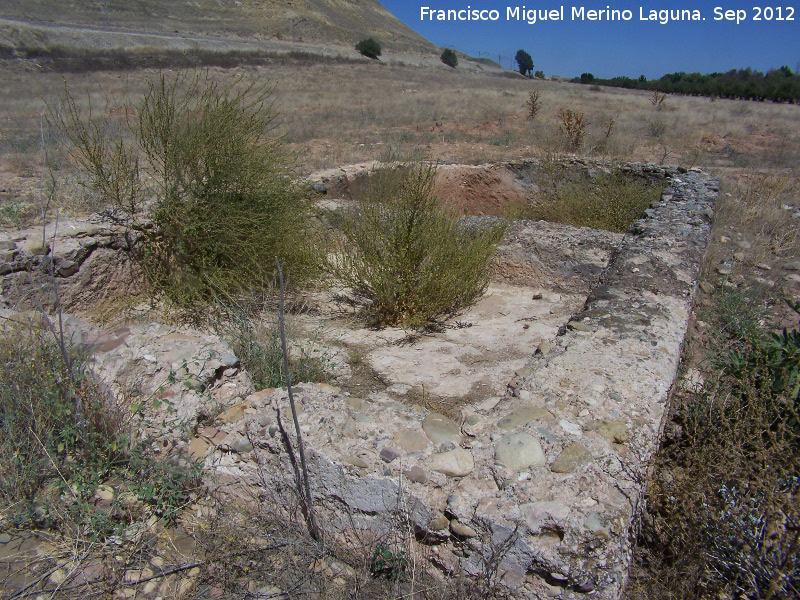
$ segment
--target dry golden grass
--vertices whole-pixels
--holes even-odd
[[[586,86],[562,82],[532,81],[518,77],[463,72],[445,67],[423,68],[391,64],[338,64],[305,62],[227,70],[211,69],[213,77],[226,81],[240,74],[274,81],[280,114],[280,130],[298,156],[298,168],[303,173],[379,158],[390,150],[404,153],[421,148],[444,162],[481,163],[533,157],[544,151],[562,151],[566,148],[558,128],[558,111],[563,108],[584,113],[589,124],[581,153],[621,160],[642,160],[690,166],[791,168],[800,161],[800,111],[792,105],[670,96],[660,107],[653,107],[648,92]],[[0,118],[4,124],[0,148],[3,170],[19,176],[36,176],[40,159],[40,121],[46,102],[52,103],[64,83],[58,74],[14,73],[0,72]],[[129,98],[141,96],[150,71],[69,75],[66,81],[75,99],[90,98],[97,115],[106,115]],[[541,91],[541,111],[534,122],[526,118],[526,101],[533,90]],[[615,126],[606,144],[602,143],[611,118]]]

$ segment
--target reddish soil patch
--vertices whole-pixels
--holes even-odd
[[[503,214],[508,208],[526,203],[526,192],[510,171],[502,166],[482,166],[444,165],[439,167],[436,184],[436,193],[445,203],[455,208],[460,213],[466,215]]]

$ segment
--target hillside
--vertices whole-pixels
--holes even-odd
[[[376,38],[387,48],[394,46],[397,51],[426,53],[436,50],[433,45],[406,26],[375,0],[108,0],[108,27],[115,30],[190,35],[212,35],[262,41],[278,40],[292,41],[294,25],[295,40],[319,45],[324,44],[351,46],[360,39],[370,36]],[[0,6],[0,17],[51,25],[66,24],[81,27],[102,29],[107,27],[103,2],[99,0],[77,0],[70,2],[55,0],[4,0]]]

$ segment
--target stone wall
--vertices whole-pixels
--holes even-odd
[[[143,279],[127,251],[129,240],[124,229],[107,223],[97,214],[87,219],[63,219],[59,222],[49,222],[46,228],[47,239],[44,243],[42,228],[33,228],[20,231],[0,233],[0,271],[3,298],[19,308],[52,311],[56,305],[53,281],[54,277],[62,309],[66,311],[99,313],[106,303],[130,302],[143,291]]]

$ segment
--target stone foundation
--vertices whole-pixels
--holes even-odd
[[[578,598],[590,593],[604,599],[618,599],[624,587],[631,557],[633,532],[645,487],[648,464],[657,449],[691,309],[701,260],[709,235],[719,183],[702,172],[653,168],[649,171],[669,180],[661,202],[650,208],[621,241],[581,310],[563,323],[556,336],[528,350],[529,361],[508,384],[506,395],[467,405],[451,418],[382,394],[354,399],[327,385],[301,384],[296,390],[300,422],[307,450],[314,501],[328,527],[345,534],[354,529],[379,533],[400,518],[412,522],[418,541],[431,547],[431,560],[439,568],[479,575],[490,555],[498,561],[501,580],[515,598]],[[294,489],[293,471],[277,425],[278,408],[293,440],[286,391],[269,389],[244,399],[237,407],[237,418],[205,433],[208,442],[214,436],[228,441],[211,447],[205,457],[208,471],[267,493]],[[231,452],[231,439],[249,451]]]
[[[624,236],[539,223],[516,223],[502,248],[494,282],[543,285],[545,300],[557,290],[571,299],[588,297],[580,310],[557,324],[542,311],[534,347],[533,323],[516,338],[520,357],[499,391],[490,380],[485,396],[443,407],[406,402],[402,392],[385,391],[357,399],[328,384],[299,384],[295,389],[315,505],[329,535],[351,535],[355,530],[376,537],[405,522],[435,569],[480,575],[493,560],[501,582],[515,598],[618,598],[624,587],[649,463],[658,447],[718,192],[718,181],[701,172],[628,164],[631,174],[669,181],[661,200]],[[286,390],[252,391],[250,380],[224,342],[213,336],[152,324],[108,333],[68,320],[70,337],[95,349],[95,368],[115,393],[138,383],[145,394],[175,408],[174,415],[191,428],[193,439],[175,442],[204,460],[209,481],[232,494],[274,502],[294,497],[294,472],[278,423],[279,414],[296,449]],[[53,267],[65,304],[79,307],[102,296],[115,273],[125,273],[124,259],[107,258],[125,241],[115,229],[83,223],[59,239],[55,252],[36,244],[36,232],[4,240],[0,262],[4,295],[18,305],[35,302]],[[523,188],[534,165],[507,165]],[[476,362],[494,346],[469,343],[468,352]],[[573,166],[591,172],[608,168],[604,163],[575,162]],[[452,349],[469,338],[457,331],[446,341]],[[424,375],[434,367],[422,360],[415,375]],[[379,353],[384,362],[392,359],[389,345]]]

